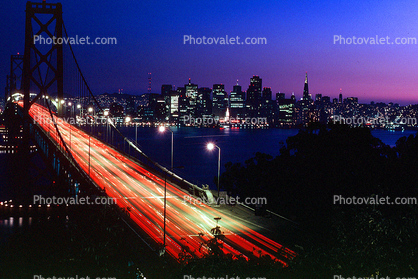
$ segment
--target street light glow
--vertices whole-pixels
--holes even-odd
[[[80,109],[81,108],[81,104],[77,104],[77,108]]]
[[[108,111],[104,111],[104,116],[108,116],[109,114],[109,112]]]
[[[128,124],[131,120],[131,117],[127,116],[125,120]]]
[[[164,133],[167,129],[170,133],[171,131],[171,170],[173,170],[173,148],[174,134],[172,130],[171,130],[169,126],[167,127],[163,126],[165,125],[160,125],[158,128],[158,129],[160,133]]]
[[[93,112],[93,108],[91,107],[89,107],[88,110],[88,112],[91,112],[89,113]]]
[[[70,102],[69,101],[68,106],[71,106],[73,104]]]
[[[220,189],[220,183],[219,185],[220,179],[220,175],[221,157],[221,148],[213,143],[208,143],[207,145],[207,149],[211,151],[216,147],[217,148],[219,152],[218,153],[218,168],[217,183],[218,197],[219,199]],[[217,203],[219,204],[218,201]]]
[[[213,150],[215,147],[216,146],[212,143],[208,143],[207,145],[207,149],[209,150]]]

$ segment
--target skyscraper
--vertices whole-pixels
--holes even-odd
[[[162,95],[155,93],[150,93],[149,95],[148,93],[149,99],[149,101],[148,110],[145,110],[143,115],[143,119],[147,121],[153,121],[158,120],[156,121],[161,121],[165,120],[166,116],[166,110],[165,101]]]
[[[262,83],[262,79],[255,75],[250,79],[250,83],[249,87],[247,91],[247,95],[246,106],[248,115],[253,117],[257,116],[260,103],[261,99]]]
[[[168,120],[170,116],[171,112],[171,94],[173,89],[172,85],[167,85],[167,84],[161,86],[161,93],[163,100],[164,98],[165,106],[165,116],[166,120]]]
[[[301,99],[308,101],[312,100],[311,99],[311,97],[309,93],[308,80],[307,72],[306,71],[305,80],[303,94],[303,98]]]
[[[230,115],[233,117],[238,117],[242,118],[244,117],[245,103],[245,92],[243,92],[241,86],[237,84],[233,86],[233,89],[231,93],[229,98],[230,110]]]
[[[277,108],[277,107],[276,103],[272,100],[272,92],[270,87],[264,87],[262,92],[261,103],[260,101],[259,111],[258,111],[260,116],[262,117],[266,117],[268,122],[269,123],[273,124],[275,120],[275,116]]]
[[[185,93],[189,103],[188,110],[188,114],[195,115],[196,115],[196,111],[198,95],[198,85],[196,84],[191,83],[191,79],[189,77],[189,81],[187,85],[186,83],[184,87],[185,89]]]
[[[170,94],[173,88],[171,84],[163,84],[161,87],[161,95],[165,97],[166,96],[170,96]]]
[[[186,97],[186,91],[184,87],[178,87],[176,91],[178,95],[178,115],[179,119],[180,119],[186,115],[188,115],[190,106],[189,98]]]
[[[279,93],[281,92],[277,93],[276,94],[276,101],[283,99],[285,99],[285,93]]]
[[[272,92],[270,87],[264,87],[262,92],[262,96],[263,100],[272,100]]]
[[[296,115],[295,116],[296,110],[295,103],[296,101],[293,94],[291,98],[290,99],[286,99],[284,93],[277,93],[276,95],[276,99],[278,111],[278,126],[283,127],[290,127],[294,125],[295,125]]]
[[[179,93],[176,92],[178,91],[173,91],[171,92],[170,101],[170,119],[173,121],[177,122],[179,117]]]
[[[204,116],[208,116],[212,114],[212,104],[211,95],[212,91],[210,88],[206,87],[202,87],[198,89],[197,109],[197,116],[200,117]]]
[[[329,100],[331,100],[329,96],[323,96],[322,99],[322,103],[325,105],[327,105],[331,103],[331,101]]]
[[[309,93],[308,80],[307,72],[306,72],[302,99],[298,103],[299,116],[300,124],[305,125],[307,125],[309,121],[309,112],[310,108],[313,103],[311,96]]]
[[[222,84],[214,84],[213,87],[213,106],[212,111],[214,115],[219,117],[224,119],[227,106],[227,94],[224,89],[224,85]]]

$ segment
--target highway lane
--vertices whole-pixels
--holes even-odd
[[[164,180],[150,173],[135,162],[124,156],[112,148],[94,138],[90,138],[87,134],[75,127],[63,121],[56,121],[61,133],[74,158],[85,172],[89,174],[89,141],[90,143],[90,176],[97,185],[106,191],[109,196],[116,198],[119,206],[130,209],[130,217],[157,243],[162,244],[163,228]],[[219,225],[224,236],[223,251],[237,256],[242,254],[246,257],[268,255],[286,265],[277,255],[281,254],[290,259],[294,257],[295,253],[270,239],[245,226],[241,220],[236,220],[225,215],[213,208],[199,202],[187,193],[167,182],[167,192],[166,251],[175,258],[179,259],[179,254],[186,251],[195,256],[200,257],[208,253],[208,249],[204,243],[213,238],[211,231],[216,225],[215,217],[220,217]],[[39,105],[35,104],[31,107],[30,113],[33,118],[37,118],[40,125],[56,140],[58,139],[52,122],[45,120],[50,118],[49,112]]]

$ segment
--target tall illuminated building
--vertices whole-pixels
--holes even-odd
[[[189,115],[190,105],[189,98],[186,97],[186,91],[185,87],[178,87],[176,91],[176,93],[178,96],[178,116],[180,120],[184,115]]]
[[[260,104],[261,99],[262,87],[262,80],[259,76],[255,75],[250,79],[250,84],[248,89],[247,92],[246,107],[246,111],[248,115],[254,117],[258,115],[258,112]]]
[[[198,85],[196,84],[191,83],[191,79],[189,78],[189,83],[184,85],[185,91],[185,96],[187,97],[188,101],[188,106],[187,110],[188,114],[195,116],[196,114],[198,98]]]
[[[278,113],[278,123],[277,123],[279,127],[291,127],[295,125],[296,115],[295,116],[296,110],[295,103],[296,101],[293,94],[291,98],[290,99],[286,99],[284,93],[278,93],[276,94],[276,98]]]
[[[176,91],[172,91],[170,95],[170,120],[177,122],[179,117],[179,93]]]
[[[236,117],[244,118],[245,108],[245,92],[243,92],[241,86],[237,84],[233,86],[233,89],[229,97],[229,99],[230,115],[235,118]]]
[[[204,116],[208,116],[212,114],[212,101],[211,97],[212,89],[211,89],[207,87],[198,88],[197,111],[196,116],[200,117]]]
[[[311,95],[309,94],[308,79],[307,73],[306,71],[305,80],[303,94],[302,100],[303,99],[305,101],[311,101],[312,99],[311,100]]]
[[[308,124],[310,120],[309,117],[309,112],[310,108],[313,103],[313,101],[310,94],[309,95],[308,79],[307,72],[306,72],[303,92],[302,99],[298,102],[299,118],[300,124],[304,125],[304,126]]]
[[[173,89],[172,85],[171,85],[166,84],[161,86],[161,93],[163,100],[164,98],[165,106],[165,116],[166,120],[168,120],[170,116],[171,112],[171,94]]]
[[[228,97],[223,84],[214,84],[213,87],[212,93],[213,103],[212,112],[216,118],[216,116],[224,119],[225,115],[228,101],[227,97]]]
[[[273,124],[274,124],[276,117],[277,106],[275,102],[272,99],[272,92],[270,87],[264,87],[262,93],[258,114],[259,116],[267,118],[268,123]]]

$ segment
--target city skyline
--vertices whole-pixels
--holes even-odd
[[[355,96],[344,96],[341,91],[336,99],[319,93],[313,95],[309,92],[308,73],[305,73],[303,97],[298,101],[294,95],[287,95],[283,93],[276,93],[274,98],[270,87],[263,86],[261,77],[253,75],[250,79],[250,84],[245,92],[239,84],[234,85],[232,92],[228,95],[223,84],[214,84],[212,88],[200,87],[189,79],[187,83],[182,87],[175,88],[169,84],[162,85],[160,93],[145,93],[139,96],[119,93],[107,93],[98,95],[97,99],[98,103],[109,114],[115,117],[115,121],[122,123],[135,119],[132,123],[143,123],[140,125],[161,125],[161,123],[171,123],[168,125],[233,128],[290,128],[306,126],[314,122],[324,124],[334,123],[345,124],[352,126],[362,126],[392,130],[416,129],[417,123],[417,105],[404,106],[392,102],[386,103],[373,101],[367,104],[359,102],[359,98]],[[88,97],[83,99],[65,98],[74,106],[78,101],[86,106],[90,106]],[[65,108],[68,114],[71,110],[71,104]],[[75,111],[81,115],[83,110]]]
[[[336,99],[340,100],[340,97],[344,96],[344,98],[358,98],[358,102],[361,104],[379,103],[383,103],[387,104],[390,103],[397,104],[405,106],[411,104],[403,104],[391,99],[384,101],[375,100],[371,99],[366,101],[359,98],[355,95],[345,94],[344,93],[341,87],[338,91],[333,94],[327,94],[312,92],[307,91],[311,99],[315,99],[315,96],[319,94],[319,95],[332,98],[330,100]],[[212,83],[209,85],[200,86],[199,83],[192,82],[192,85],[196,85],[198,89],[203,88],[211,90],[211,96],[213,93],[214,86],[218,85],[222,85],[224,90],[227,94],[227,97],[231,97],[231,93],[235,93],[234,89],[238,86],[242,89],[242,93],[246,94],[252,82],[241,82],[237,79],[235,84],[232,84],[229,89],[225,84],[221,83]],[[307,78],[308,72],[305,72],[303,85],[299,93],[294,91],[290,92],[277,91],[271,90],[272,94],[271,100],[277,100],[277,94],[285,94],[285,98],[287,99],[294,95],[297,101],[303,100],[305,90],[307,82]],[[162,94],[162,92],[167,86],[171,86],[170,89],[175,91],[180,88],[184,88],[187,84],[183,83],[183,84],[176,85],[167,81],[166,83],[162,83],[160,87],[152,89],[151,94]],[[136,96],[141,96],[145,94],[150,94],[150,92],[128,93],[121,89],[114,91],[98,92],[94,95],[113,94],[124,94]],[[263,82],[262,89],[267,88],[271,89],[271,86],[265,86]],[[251,75],[253,76],[246,78],[251,80],[251,77],[261,77],[258,75]],[[188,78],[186,82],[190,82],[194,79]],[[416,103],[411,103],[412,106]]]

